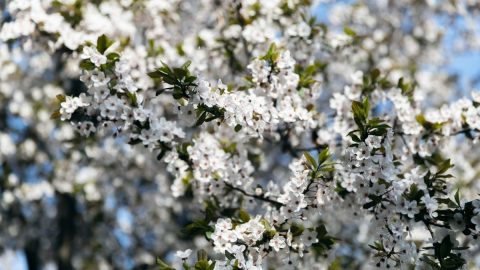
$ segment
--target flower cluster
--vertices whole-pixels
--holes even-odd
[[[0,3],[0,223],[0,238],[6,249],[23,249],[29,268],[88,269],[135,269],[155,267],[162,270],[315,269],[477,269],[479,259],[480,209],[478,173],[480,166],[476,143],[480,135],[480,96],[447,68],[453,48],[463,52],[480,48],[477,18],[480,7],[475,1],[357,1],[249,0],[227,1],[164,0],[50,1],[14,0]],[[471,98],[461,96],[471,91]]]

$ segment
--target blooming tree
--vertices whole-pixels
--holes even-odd
[[[86,1],[72,0],[15,0],[0,4],[4,8],[0,40],[0,79],[0,153],[1,191],[0,242],[7,248],[23,248],[31,269],[50,264],[62,269],[158,268],[163,270],[180,269],[462,269],[480,267],[480,210],[479,151],[475,151],[480,132],[480,92],[471,91],[468,98],[455,79],[442,69],[449,61],[444,39],[447,29],[455,29],[454,51],[479,50],[478,18],[480,6],[476,1],[358,1],[348,2],[296,0],[231,0],[227,1],[151,0]],[[329,21],[318,20],[316,7],[329,6]]]

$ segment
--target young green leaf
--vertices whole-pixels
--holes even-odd
[[[100,52],[102,55],[113,43],[114,42],[107,37],[107,36],[103,34],[97,38],[97,45],[96,47],[99,53]]]
[[[314,158],[313,158],[309,152],[304,152],[304,155],[307,160],[308,164],[309,163],[313,169],[317,168],[317,163]]]

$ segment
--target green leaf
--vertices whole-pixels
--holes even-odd
[[[448,258],[446,258],[443,262],[442,266],[442,270],[444,269],[447,270],[452,270],[461,269],[461,268],[466,262],[465,260],[458,255],[457,254],[453,254]]]
[[[113,41],[109,39],[106,35],[103,34],[97,38],[97,45],[96,47],[98,51],[102,54],[113,44]]]
[[[451,164],[450,159],[448,159],[442,162],[438,165],[438,170],[436,174],[437,175],[439,175],[444,173],[455,165]]]
[[[348,36],[355,37],[357,35],[355,31],[352,29],[348,27],[344,27],[344,33],[348,35]]]
[[[88,59],[82,59],[84,60],[80,61],[79,67],[84,70],[90,70],[88,71],[94,70],[96,66]]]
[[[367,119],[370,112],[370,104],[368,98],[365,98],[363,102],[363,107],[364,111],[365,119]]]
[[[231,260],[235,259],[235,256],[229,252],[227,251],[225,251],[225,255],[228,260]]]
[[[353,101],[351,105],[354,116],[357,116],[362,119],[366,119],[366,117],[364,113],[363,103],[362,103],[358,101]]]
[[[57,96],[56,94],[56,99],[60,102],[65,102],[66,98],[66,96],[62,94],[58,94]]]
[[[54,111],[51,115],[50,118],[51,119],[56,119],[60,118],[61,114],[59,110]]]
[[[445,236],[440,244],[435,247],[435,254],[438,258],[442,259],[448,257],[452,249],[453,245],[450,239],[450,236],[448,235],[446,236]]]
[[[120,55],[118,53],[112,52],[108,54],[107,57],[108,60],[115,61],[119,59],[120,57]]]
[[[370,74],[372,81],[376,81],[379,77],[381,73],[379,69],[376,68],[374,69],[370,72]]]
[[[349,134],[349,135],[352,139],[354,142],[360,143],[361,141],[361,140],[357,135],[352,133],[353,134]]]
[[[126,95],[129,99],[131,104],[136,107],[138,105],[137,101],[137,97],[135,93],[132,93],[128,91],[126,91]]]
[[[425,262],[433,268],[431,269],[438,269],[440,268],[436,262],[429,258],[425,255],[420,259],[420,260]]]
[[[304,229],[303,225],[298,224],[294,223],[293,223],[290,228],[290,230],[293,236],[299,236],[303,233]]]
[[[197,251],[197,260],[200,261],[207,261],[208,263],[208,257],[207,252],[203,249],[201,249]]]
[[[186,61],[181,67],[182,69],[187,70],[188,70],[188,69],[192,62],[189,60],[190,61]]]
[[[240,269],[239,264],[239,262],[237,258],[234,263],[233,268],[232,270],[239,270]]]
[[[420,114],[416,116],[416,120],[420,125],[424,126],[427,122],[424,116],[425,115]]]
[[[454,196],[455,200],[455,201],[459,207],[460,205],[460,199],[459,194],[459,190],[458,188]]]
[[[374,207],[377,203],[376,201],[373,201],[369,202],[363,205],[363,209],[368,209]]]
[[[170,266],[163,261],[159,258],[157,258],[157,263],[159,267],[159,270],[176,270],[176,269]]]
[[[317,167],[317,163],[314,158],[313,158],[309,152],[304,152],[304,155],[308,162],[312,167],[314,169],[318,168]]]
[[[328,147],[326,148],[319,153],[318,158],[318,164],[322,164],[326,161],[327,161],[330,156],[329,150]]]
[[[200,260],[196,262],[195,267],[196,270],[208,270],[210,269],[210,265],[208,261],[206,260]]]
[[[369,104],[364,102],[354,101],[352,103],[352,110],[355,122],[361,131],[365,130],[364,129],[365,124],[368,117],[368,112],[364,106]]]
[[[207,112],[205,111],[204,111],[197,120],[195,124],[195,126],[199,126],[203,124],[205,121],[207,116]]]
[[[199,219],[188,225],[183,229],[183,232],[190,235],[201,234],[207,233],[208,231],[212,231],[213,229],[206,220],[200,219]]]
[[[247,213],[244,209],[240,209],[239,212],[239,218],[244,222],[248,222],[250,220],[250,216],[248,212]]]
[[[265,60],[270,62],[272,63],[276,62],[280,54],[277,47],[275,43],[272,43],[269,48],[266,55],[265,55],[259,58],[262,60]]]

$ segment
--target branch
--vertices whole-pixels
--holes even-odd
[[[251,194],[240,188],[236,187],[229,183],[224,182],[226,186],[233,190],[237,191],[241,193],[246,196],[250,197],[266,202],[273,204],[278,208],[282,207],[280,206],[284,206],[286,205],[282,203],[266,197],[261,195]]]

